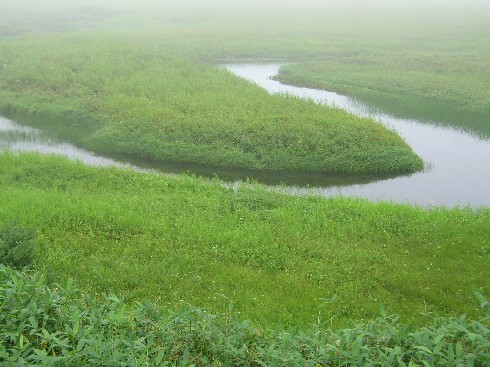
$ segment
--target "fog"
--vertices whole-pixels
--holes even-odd
[[[264,27],[282,29],[293,27],[316,28],[320,30],[365,26],[370,29],[386,29],[410,27],[415,30],[418,24],[450,28],[466,23],[484,26],[490,17],[490,3],[485,0],[437,0],[433,1],[411,0],[390,1],[386,0],[363,1],[357,0],[306,0],[302,1],[282,0],[250,0],[246,1],[232,0],[169,0],[165,1],[151,0],[134,1],[124,0],[110,0],[106,1],[86,0],[71,1],[61,0],[0,0],[0,37],[32,31],[42,32],[99,28],[123,29],[156,28],[171,26],[206,26],[213,25],[233,27],[239,26]]]

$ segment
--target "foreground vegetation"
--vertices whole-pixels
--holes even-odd
[[[490,270],[490,209],[453,209],[437,208],[428,210],[401,205],[337,198],[328,199],[295,197],[242,187],[235,191],[216,180],[206,180],[187,176],[171,177],[113,169],[92,168],[60,158],[24,154],[16,155],[0,154],[0,183],[1,191],[0,227],[14,223],[37,230],[38,266],[48,269],[52,281],[65,282],[67,278],[74,278],[84,292],[95,294],[114,292],[130,301],[150,299],[165,307],[177,307],[182,301],[220,313],[232,298],[239,314],[258,323],[303,326],[313,322],[320,315],[331,320],[332,325],[342,326],[376,317],[381,303],[407,321],[423,324],[428,313],[476,315],[472,291],[490,292],[487,276]]]
[[[130,171],[91,168],[60,158],[0,153],[0,262],[22,267],[34,260],[34,267],[47,275],[17,273],[1,266],[0,270],[0,362],[6,364],[87,364],[250,365],[488,365],[488,319],[479,320],[482,314],[474,301],[473,290],[490,295],[490,210],[486,208],[421,208],[340,198],[324,199],[287,196],[244,185],[235,190],[218,181],[193,177],[141,174]],[[489,129],[477,117],[487,108],[488,15],[471,1],[458,8],[430,2],[437,15],[389,6],[388,17],[369,2],[369,12],[347,10],[342,17],[344,0],[329,10],[332,2],[286,2],[246,1],[238,12],[232,1],[166,2],[164,11],[153,11],[121,1],[82,6],[77,2],[45,1],[37,7],[34,1],[3,1],[0,18],[0,110],[22,122],[47,129],[78,144],[106,153],[119,152],[157,160],[174,160],[242,168],[348,172],[398,172],[420,170],[422,163],[396,135],[366,120],[285,96],[275,96],[210,65],[218,59],[322,61],[313,65],[290,67],[327,83],[327,69],[346,78],[335,82],[348,93],[393,109],[404,116],[406,108],[428,117],[437,105],[449,122],[485,136]],[[380,306],[400,318],[378,317]],[[367,73],[378,76],[381,69],[391,75],[375,82]],[[70,277],[76,281],[81,290],[73,290]],[[346,62],[346,66],[335,66],[329,60]],[[210,3],[219,4],[219,18]],[[459,116],[471,116],[472,126]],[[43,32],[73,31],[56,35]]]
[[[102,302],[98,302],[88,295],[75,289],[70,279],[64,286],[49,287],[40,273],[17,272],[0,264],[0,362],[5,366],[21,366],[38,365],[61,366],[85,365],[98,366],[291,366],[344,366],[348,365],[417,366],[458,366],[462,365],[483,366],[490,364],[490,326],[488,317],[479,321],[472,321],[463,316],[459,318],[437,318],[427,327],[416,329],[399,323],[396,317],[384,315],[366,324],[336,331],[331,330],[319,321],[311,327],[301,332],[283,329],[262,329],[236,317],[232,308],[224,314],[216,315],[187,306],[176,312],[163,311],[150,303],[138,303],[133,310],[114,295],[107,295]],[[488,302],[480,296],[484,310],[490,316]]]

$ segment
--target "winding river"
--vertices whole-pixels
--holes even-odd
[[[372,200],[387,200],[404,203],[413,203],[425,206],[429,205],[460,206],[470,205],[475,206],[490,206],[490,142],[467,133],[427,122],[397,118],[386,114],[350,98],[332,92],[284,85],[270,78],[277,74],[281,65],[275,64],[231,64],[224,66],[230,71],[259,85],[271,93],[286,93],[314,100],[318,103],[341,108],[359,116],[370,117],[397,131],[418,155],[422,157],[427,166],[425,171],[406,177],[399,177],[363,184],[323,188],[319,187],[307,189],[291,186],[288,191],[297,193],[312,192],[318,195],[327,196],[337,195],[362,197]]]
[[[65,156],[70,159],[74,160],[78,160],[88,165],[104,167],[115,166],[121,168],[128,168],[143,172],[150,172],[151,170],[129,163],[123,162],[99,155],[90,151],[77,147],[67,142],[58,139],[45,132],[35,128],[21,125],[3,117],[0,117],[0,150],[8,150],[14,152],[35,152],[43,154],[56,154]]]
[[[341,196],[366,198],[374,201],[383,200],[427,206],[490,206],[490,141],[453,129],[430,123],[393,117],[350,98],[331,92],[284,85],[270,78],[278,73],[281,64],[230,64],[221,66],[239,76],[247,79],[266,89],[269,93],[286,93],[314,100],[319,103],[344,109],[359,116],[370,117],[397,131],[425,162],[427,167],[424,171],[413,175],[375,180],[369,177],[348,178],[329,175],[316,175],[306,178],[299,176],[285,176],[278,172],[271,174],[221,170],[189,165],[171,165],[149,166],[148,162],[140,161],[125,162],[121,160],[104,157],[59,140],[39,130],[19,125],[12,121],[0,117],[0,150],[27,151],[61,154],[91,165],[125,167],[147,172],[156,170],[175,173],[188,171],[212,177],[214,173],[238,189],[242,184],[240,179],[250,176],[267,184],[269,189],[275,191],[284,191],[290,194],[297,195]],[[288,185],[274,185],[275,182],[288,182]]]

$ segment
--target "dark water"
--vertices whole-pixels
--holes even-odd
[[[122,156],[104,157],[59,140],[37,129],[19,125],[5,118],[0,118],[0,150],[5,149],[17,152],[25,151],[60,154],[87,164],[101,166],[115,166],[135,169],[139,171],[177,173],[189,172],[208,177],[217,176],[236,189],[243,185],[242,180],[251,179],[268,185],[269,190],[286,192],[294,195],[345,196],[354,196],[377,200],[385,200],[429,206],[437,205],[452,206],[490,206],[490,141],[481,139],[453,129],[429,125],[415,120],[399,119],[375,110],[350,98],[329,92],[283,85],[269,78],[277,73],[280,65],[246,64],[223,66],[235,74],[253,81],[272,93],[288,93],[315,100],[319,103],[338,107],[361,116],[369,116],[396,130],[426,163],[428,168],[423,172],[403,177],[375,177],[371,176],[310,174],[279,172],[261,172],[204,167],[193,164],[165,164],[136,159]]]

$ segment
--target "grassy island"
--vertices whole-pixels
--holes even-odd
[[[340,173],[365,173],[412,172],[422,169],[423,163],[397,134],[371,120],[356,117],[340,110],[317,105],[312,102],[289,96],[271,96],[262,89],[227,72],[154,47],[137,45],[113,39],[105,40],[98,36],[89,37],[81,35],[9,41],[0,45],[3,66],[0,70],[0,111],[21,121],[49,129],[85,147],[104,153],[121,153],[147,159],[171,162],[197,163],[205,165],[262,170],[280,170]]]

